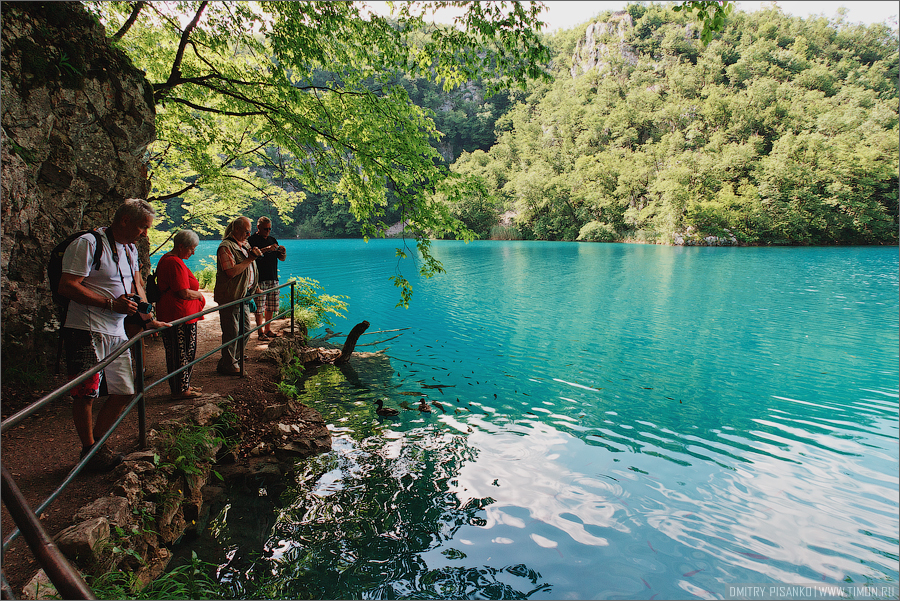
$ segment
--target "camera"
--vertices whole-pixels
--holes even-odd
[[[135,295],[125,296],[129,300],[136,303],[138,307],[137,312],[143,314],[148,314],[152,313],[152,305],[149,303],[143,301],[139,296]]]

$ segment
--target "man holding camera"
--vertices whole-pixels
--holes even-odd
[[[147,233],[155,218],[155,211],[147,201],[129,198],[117,209],[111,226],[99,229],[103,246],[99,270],[92,266],[97,240],[92,234],[85,234],[68,245],[63,258],[59,293],[70,300],[62,333],[66,349],[66,362],[70,379],[76,377],[118,350],[128,340],[124,325],[126,316],[149,312],[142,283],[139,277],[136,241]],[[127,405],[135,391],[130,351],[126,351],[102,371],[72,390],[74,426],[83,445],[82,458],[92,449],[96,440],[103,437]],[[86,466],[96,471],[108,471],[123,461],[123,456],[113,454],[104,444]],[[109,396],[93,424],[92,402],[100,396],[101,384],[104,380]],[[157,328],[169,326],[152,318],[144,323],[144,328]]]

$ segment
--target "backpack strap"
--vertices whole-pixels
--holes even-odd
[[[102,235],[96,229],[92,229],[85,233],[91,233],[95,237],[96,245],[92,266],[95,271],[100,269],[103,251]],[[64,325],[67,316],[68,306],[68,302],[61,307],[60,316],[61,321]]]
[[[101,263],[103,249],[102,236],[95,228],[89,231],[95,238],[96,243],[96,247],[94,255],[93,266],[94,270],[99,270]]]

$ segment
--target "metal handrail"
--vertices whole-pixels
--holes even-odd
[[[10,473],[3,467],[3,502],[9,509],[17,528],[2,541],[2,552],[6,551],[14,540],[22,533],[41,566],[47,570],[48,565],[59,574],[62,584],[57,584],[52,573],[46,571],[59,592],[71,591],[65,598],[93,598],[90,589],[78,593],[78,583],[64,575],[67,570],[77,573],[60,553],[43,531],[37,518],[63,492],[132,410],[137,406],[139,425],[139,442],[142,449],[147,447],[145,393],[150,390],[216,353],[226,346],[246,337],[290,312],[290,332],[294,333],[295,280],[285,284],[181,318],[170,323],[166,328],[144,331],[134,336],[122,347],[99,363],[62,386],[42,397],[0,423],[0,434],[5,433],[50,403],[62,397],[89,378],[101,371],[127,350],[135,347],[136,392],[132,400],[105,434],[66,476],[61,485],[32,512],[25,502],[23,511],[11,493],[7,495],[6,490],[19,492]],[[239,331],[238,336],[223,343],[211,351],[148,385],[144,382],[143,363],[143,339],[153,334],[215,312],[262,297],[288,286],[292,289],[290,309],[276,313],[271,319],[245,333],[243,318],[239,319]],[[244,360],[241,352],[240,363],[240,376],[244,377]],[[64,563],[68,568],[53,569],[53,562]],[[59,556],[59,561],[53,555],[54,550]]]
[[[22,533],[48,577],[64,599],[97,599],[80,574],[65,558],[41,525],[39,520],[28,504],[6,467],[1,465],[2,475],[2,493],[3,501],[16,523],[28,524]]]
[[[59,397],[69,392],[95,374],[104,369],[124,352],[134,346],[137,341],[169,328],[144,331],[130,339],[128,343],[99,363],[70,381],[65,385],[51,392],[0,423],[0,433],[4,433],[10,429],[18,425],[28,417]],[[171,322],[169,326],[174,327],[214,312],[245,302],[250,299],[265,295],[274,290],[291,286],[291,301],[293,306],[295,297],[294,288],[295,282],[291,281],[275,288],[202,311]],[[240,335],[221,345],[202,358],[205,358],[242,337]],[[251,333],[289,312],[285,311],[276,315],[269,321],[252,329]],[[167,376],[172,376],[201,360],[196,360]],[[152,388],[169,378],[165,377],[152,383],[148,388]],[[294,327],[293,313],[291,309],[291,328],[292,334]]]

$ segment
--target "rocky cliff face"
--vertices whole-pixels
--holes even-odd
[[[608,21],[593,23],[586,28],[585,36],[578,41],[574,52],[571,73],[573,78],[594,69],[601,70],[612,61],[620,60],[632,65],[637,64],[639,58],[633,48],[624,42],[627,33],[633,26],[633,22],[629,12],[621,11],[611,15]]]
[[[150,187],[145,166],[145,149],[155,136],[152,87],[122,52],[108,45],[105,30],[76,2],[2,2],[2,133],[0,139],[2,166],[2,243],[0,247],[3,359],[10,359],[15,352],[30,357],[40,349],[57,327],[45,270],[50,250],[69,232],[108,224],[117,206],[128,197],[146,197]],[[146,261],[147,248],[141,250]]]

